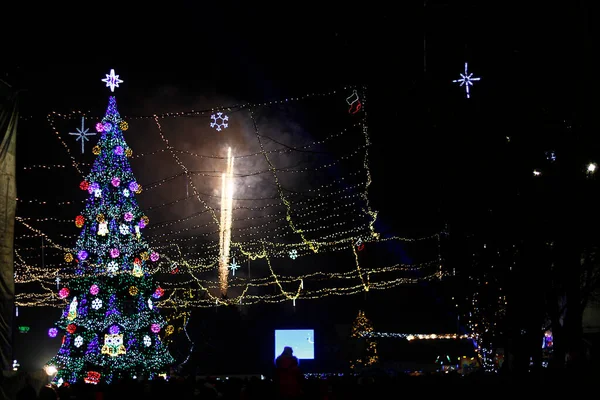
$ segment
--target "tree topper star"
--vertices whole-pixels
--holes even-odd
[[[229,270],[230,268],[232,272],[232,276],[235,276],[235,271],[240,268],[240,265],[237,264],[235,260],[236,259],[232,259],[232,263],[229,266]]]
[[[465,86],[466,93],[466,97],[470,99],[470,91],[469,86],[473,86],[473,81],[478,81],[482,78],[478,77],[473,79],[473,73],[469,73],[468,70],[468,64],[469,63],[465,62],[465,67],[464,74],[462,73],[460,74],[461,78],[456,80],[453,80],[454,83],[460,83],[460,86]]]
[[[119,87],[119,83],[123,83],[123,80],[119,79],[119,75],[115,75],[115,70],[111,68],[110,74],[106,74],[106,78],[101,80],[106,83],[106,87],[110,87],[112,93],[113,92],[115,87]]]
[[[82,117],[81,126],[81,128],[76,128],[77,132],[73,133],[69,133],[69,135],[73,135],[77,136],[76,140],[81,140],[81,145],[82,155],[84,152],[84,147],[85,141],[89,141],[89,138],[86,136],[94,136],[97,134],[94,132],[88,132],[90,128],[84,128],[84,123],[85,117]]]

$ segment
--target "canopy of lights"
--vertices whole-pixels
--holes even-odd
[[[345,87],[338,90],[272,101],[152,115],[125,116],[132,171],[140,185],[137,197],[146,219],[145,236],[152,250],[160,254],[160,259],[149,267],[165,292],[159,306],[174,309],[288,302],[390,289],[402,285],[443,278],[438,234],[417,238],[380,235],[375,226],[378,214],[369,201],[369,191],[373,178],[369,166],[371,140],[367,123],[366,87]],[[63,151],[50,156],[56,163],[25,165],[21,181],[58,180],[72,182],[73,192],[59,193],[39,192],[39,198],[18,198],[18,213],[15,240],[15,282],[19,285],[16,306],[65,306],[57,291],[76,274],[68,261],[73,255],[78,233],[76,218],[82,211],[88,193],[78,187],[90,169],[96,137],[92,130],[103,114],[74,111],[67,114],[54,112],[48,115],[49,128]],[[409,264],[399,262],[400,258],[377,256],[395,247],[410,248],[414,246],[429,258]],[[24,118],[20,129],[27,129],[28,118]]]

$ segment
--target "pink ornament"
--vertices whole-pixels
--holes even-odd
[[[97,131],[97,132],[102,133],[104,131],[104,127],[103,123],[99,122],[100,123],[97,123],[95,127]]]
[[[116,258],[119,257],[120,253],[119,249],[115,248],[114,248],[110,250],[110,255],[112,258]]]
[[[97,295],[99,292],[99,288],[96,284],[92,284],[89,291],[91,295]]]
[[[118,187],[120,184],[120,179],[117,177],[113,177],[115,178],[112,178],[111,182],[114,187]]]
[[[124,215],[124,220],[128,222],[131,222],[133,219],[133,214],[130,212],[126,212]]]
[[[159,257],[159,254],[155,252],[153,252],[152,254],[151,252],[150,258],[152,262],[154,262],[158,261]]]
[[[70,292],[68,288],[63,288],[59,290],[58,294],[59,298],[63,299],[67,297],[69,297],[68,296]]]
[[[153,333],[159,333],[160,331],[160,325],[155,323],[153,323],[150,328]]]

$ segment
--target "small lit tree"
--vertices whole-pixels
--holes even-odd
[[[374,331],[373,326],[370,320],[366,318],[364,311],[360,310],[353,324],[351,334],[351,339],[357,343],[357,351],[356,358],[350,361],[350,368],[354,370],[374,365],[378,362],[377,347],[377,341],[369,335]]]

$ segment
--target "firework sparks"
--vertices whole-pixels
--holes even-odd
[[[222,187],[221,204],[220,227],[220,246],[219,269],[219,283],[222,297],[227,294],[228,284],[228,272],[230,254],[231,232],[232,220],[233,198],[234,187],[233,178],[233,171],[234,159],[231,154],[231,147],[228,151],[226,172],[222,173]]]

